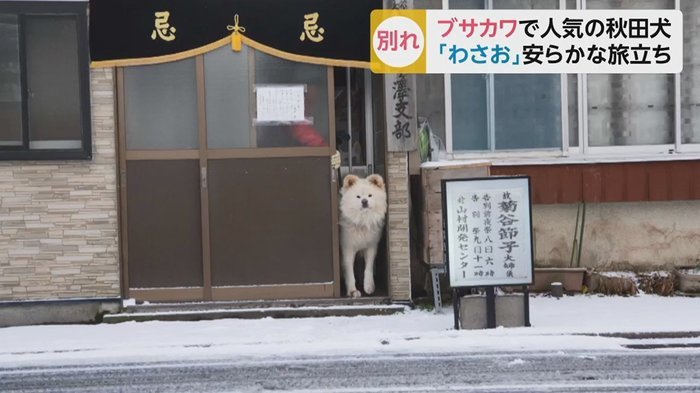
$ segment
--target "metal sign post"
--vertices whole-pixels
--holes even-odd
[[[471,288],[484,288],[486,297],[486,324],[489,329],[497,326],[495,286],[522,286],[524,298],[523,303],[524,324],[529,327],[529,296],[528,285],[533,284],[534,266],[530,180],[528,176],[499,176],[497,177],[442,180],[443,224],[445,259],[450,285],[453,289],[453,304],[455,316],[455,330],[460,328],[461,297]]]

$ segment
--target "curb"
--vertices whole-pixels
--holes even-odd
[[[361,306],[353,307],[330,307],[308,308],[270,308],[254,309],[191,311],[184,311],[165,313],[125,313],[104,315],[103,323],[118,323],[130,321],[138,322],[153,321],[193,321],[227,319],[252,319],[273,318],[277,319],[288,318],[330,317],[379,316],[390,315],[404,312],[407,307],[395,305],[365,307]]]
[[[695,338],[700,337],[700,331],[680,331],[676,332],[621,332],[599,333],[575,333],[574,335],[585,336],[621,338],[636,340],[647,339],[667,339],[690,338]]]

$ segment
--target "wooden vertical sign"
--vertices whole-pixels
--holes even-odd
[[[417,149],[418,133],[416,113],[415,86],[415,76],[407,74],[388,74],[384,76],[385,78],[385,91],[387,131],[387,151],[413,151]]]

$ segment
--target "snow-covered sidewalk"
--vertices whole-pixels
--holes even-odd
[[[559,298],[533,297],[530,303],[532,328],[503,328],[470,331],[453,329],[453,315],[450,307],[439,315],[429,311],[412,310],[399,315],[368,317],[336,317],[300,319],[224,320],[193,322],[131,322],[116,324],[12,327],[0,329],[0,367],[12,367],[37,364],[65,364],[162,360],[231,358],[243,360],[315,356],[351,356],[358,355],[513,351],[608,350],[622,349],[629,339],[579,335],[594,333],[629,332],[667,332],[700,331],[700,298],[642,296],[634,297],[579,296]],[[692,338],[691,342],[700,342],[699,338]]]

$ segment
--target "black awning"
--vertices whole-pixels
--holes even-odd
[[[370,44],[370,12],[382,8],[382,0],[90,0],[90,49],[92,64],[97,67],[163,63],[197,55],[231,43],[234,31],[238,32],[243,43],[277,56],[298,61],[321,64],[369,68]]]

